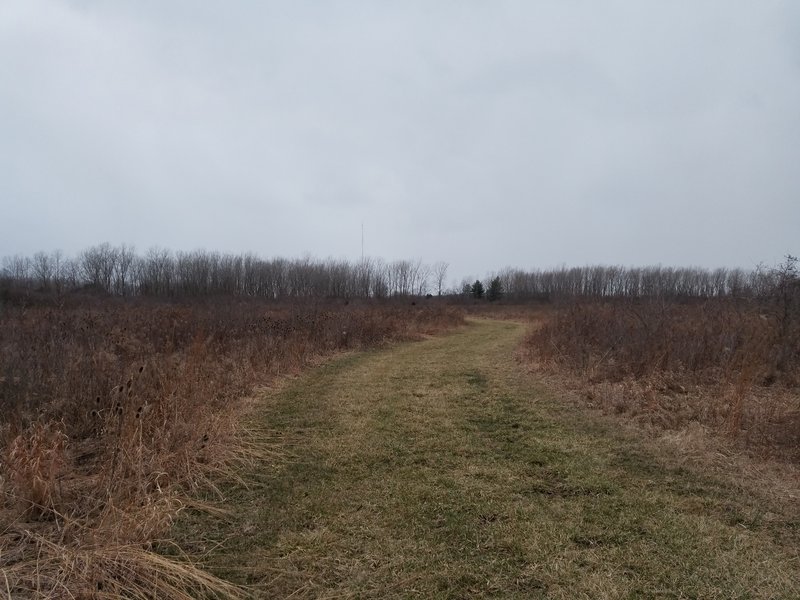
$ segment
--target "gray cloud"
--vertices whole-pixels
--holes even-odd
[[[10,0],[0,5],[0,255],[60,248],[71,253],[98,241],[188,249],[199,247],[274,255],[360,256],[360,224],[364,223],[369,254],[450,261],[453,275],[481,274],[506,265],[525,267],[594,263],[752,266],[798,250],[800,176],[795,164],[800,152],[800,7],[788,2],[450,2],[126,2]]]

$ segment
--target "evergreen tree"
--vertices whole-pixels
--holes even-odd
[[[502,284],[499,276],[491,280],[489,288],[487,292],[487,299],[490,301],[494,301],[498,300],[502,297],[503,293]]]
[[[471,290],[472,297],[476,299],[482,299],[484,295],[484,287],[480,280],[476,280],[472,285]]]

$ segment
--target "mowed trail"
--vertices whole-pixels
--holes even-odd
[[[800,598],[797,516],[782,514],[730,483],[672,465],[632,438],[548,396],[513,359],[525,327],[515,323],[481,320],[447,336],[339,359],[267,394],[256,418],[269,433],[281,457],[267,461],[250,475],[248,488],[227,490],[233,517],[220,520],[202,518],[185,526],[206,536],[207,563],[220,575],[251,586],[258,597],[293,598]]]

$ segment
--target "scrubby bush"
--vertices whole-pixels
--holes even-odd
[[[526,344],[532,358],[541,365],[564,369],[585,382],[587,399],[606,410],[627,415],[661,427],[679,428],[695,421],[766,452],[776,452],[800,461],[800,396],[800,320],[798,316],[796,279],[787,285],[777,285],[761,299],[740,300],[723,298],[689,302],[654,299],[576,302],[559,310],[528,336]]]

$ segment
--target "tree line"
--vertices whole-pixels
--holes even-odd
[[[601,265],[527,271],[509,268],[494,274],[489,278],[495,286],[499,284],[505,297],[511,299],[537,298],[542,299],[575,298],[634,298],[651,297],[674,298],[759,297],[771,295],[785,276],[780,273],[785,264],[794,264],[797,260],[791,256],[786,256],[786,263],[777,268],[757,267],[752,270],[719,268],[715,269],[658,266],[640,267],[605,266]]]
[[[448,263],[440,262],[430,265],[418,260],[400,260],[388,262],[373,257],[360,260],[262,258],[252,253],[230,254],[201,250],[186,252],[152,248],[140,255],[129,245],[114,246],[106,243],[88,248],[74,257],[65,256],[61,251],[4,257],[0,263],[0,279],[4,286],[62,293],[85,288],[121,296],[188,297],[231,295],[276,299],[305,297],[368,298],[437,295],[493,300],[523,301],[533,299],[546,301],[567,298],[627,298],[656,297],[673,298],[760,297],[770,295],[786,278],[780,268],[730,269],[679,268],[658,266],[642,267],[604,266],[600,265],[528,271],[508,268],[490,275],[483,281],[466,279],[456,288],[447,288]],[[788,256],[785,265],[796,265],[796,258]]]
[[[370,258],[354,262],[333,259],[321,260],[308,257],[299,259],[272,258],[265,259],[251,253],[229,254],[203,250],[173,252],[167,249],[151,248],[143,254],[137,254],[132,246],[115,246],[105,243],[84,250],[75,257],[67,257],[59,251],[49,253],[39,252],[30,257],[17,255],[3,258],[0,275],[5,285],[45,291],[64,292],[85,289],[123,296],[190,297],[229,295],[260,297],[273,299],[305,297],[376,298],[395,296],[421,296],[444,293],[448,264],[441,262],[430,266],[419,260],[399,260],[391,262]]]

